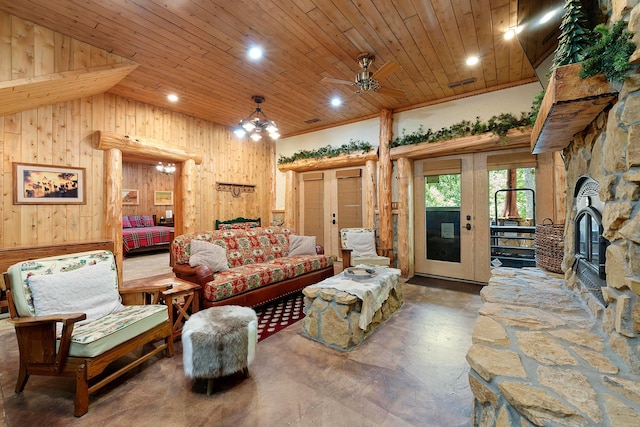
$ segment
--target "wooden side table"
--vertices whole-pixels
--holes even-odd
[[[182,329],[182,320],[187,320],[190,316],[189,309],[191,310],[191,314],[196,313],[199,309],[199,297],[198,292],[200,289],[200,285],[175,278],[168,281],[173,285],[171,289],[166,290],[161,293],[161,298],[166,305],[172,307],[169,311],[169,319],[172,326],[172,336],[174,340],[181,337]]]

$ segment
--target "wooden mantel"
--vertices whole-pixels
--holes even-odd
[[[135,63],[129,62],[112,64],[33,77],[0,82],[0,98],[4,102],[0,102],[0,116],[33,109],[48,105],[103,93],[107,91],[139,66]]]
[[[582,65],[578,63],[559,67],[554,70],[542,103],[531,137],[531,144],[532,154],[536,154],[561,150],[569,144],[575,134],[584,130],[586,126],[594,120],[600,112],[617,99],[617,92],[607,80],[603,74],[584,79],[579,78]]]

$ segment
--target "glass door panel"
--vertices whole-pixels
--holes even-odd
[[[460,262],[460,174],[444,174],[424,176],[425,200],[426,255],[429,260],[453,262]]]

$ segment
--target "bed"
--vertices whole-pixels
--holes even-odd
[[[174,227],[160,226],[156,225],[155,216],[149,215],[130,215],[122,217],[123,237],[123,252],[124,256],[134,253],[163,249],[169,249],[174,233]]]

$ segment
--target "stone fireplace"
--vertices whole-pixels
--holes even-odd
[[[472,424],[476,426],[583,425],[640,425],[640,75],[637,71],[626,79],[616,99],[582,131],[574,135],[562,152],[566,173],[566,218],[564,240],[563,276],[537,269],[494,269],[488,286],[481,291],[483,303],[473,335],[473,344],[466,356],[470,366],[469,382],[474,395]],[[640,63],[640,0],[612,0],[607,2],[610,21],[627,20],[637,49],[631,59],[634,64]]]

